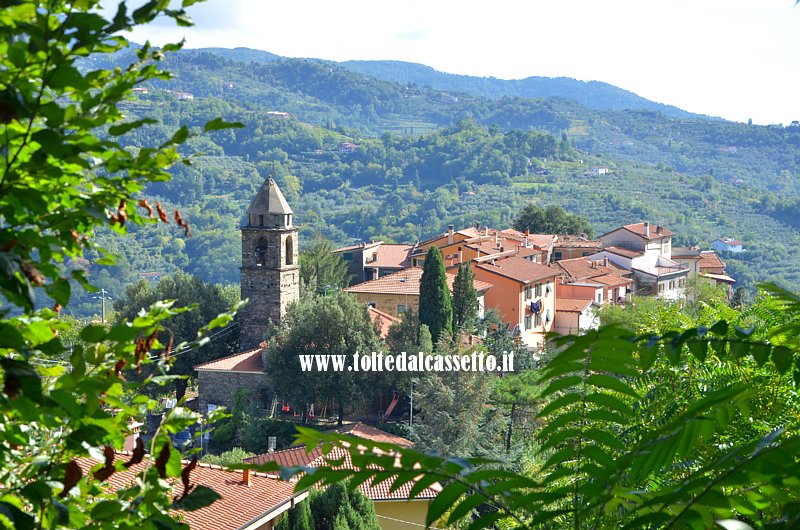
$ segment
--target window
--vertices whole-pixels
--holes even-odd
[[[664,292],[665,288],[665,287],[664,283],[659,283],[658,286],[658,291],[660,292]]]
[[[285,259],[285,265],[293,265],[294,261],[293,251],[294,249],[292,236],[288,236],[286,240],[285,247],[286,254]]]
[[[535,285],[535,296],[537,296],[538,297],[542,295],[542,284],[538,283],[536,284]]]
[[[551,320],[551,316],[550,309],[546,309],[545,316],[545,323],[549,323]]]
[[[525,292],[524,296],[526,300],[528,300],[532,298],[532,290],[530,285],[527,285],[525,288]]]
[[[351,262],[353,259],[353,254],[350,252],[345,252],[347,253],[343,253],[343,260],[347,262]]]
[[[545,285],[545,296],[546,296],[552,292],[552,289],[549,280],[548,280]]]
[[[532,329],[532,316],[529,314],[525,316],[525,329],[527,330]]]
[[[591,252],[582,252],[582,257],[585,257],[591,255]]]
[[[553,259],[557,261],[557,260],[561,260],[563,257],[563,253],[559,251],[553,253]]]
[[[412,265],[413,267],[417,267],[418,265],[418,261],[415,257],[413,260],[412,258]]]
[[[542,318],[541,313],[535,313],[534,316],[534,326],[537,327],[541,326],[542,322]]]
[[[675,288],[675,281],[673,280],[669,282],[669,289],[671,289],[671,290]]]
[[[683,288],[685,285],[685,280],[684,278],[680,278],[678,283],[679,287]]]
[[[603,300],[603,296],[602,291],[598,292],[597,293],[597,303],[600,304],[601,304]]]
[[[402,304],[398,305],[397,306],[397,314],[399,315],[404,314],[407,310],[406,306]]]

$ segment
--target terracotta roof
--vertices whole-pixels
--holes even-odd
[[[349,435],[379,443],[392,443],[404,447],[409,447],[413,446],[413,442],[403,437],[389,433],[378,428],[357,421],[356,423],[339,427],[334,430],[340,433]]]
[[[560,236],[555,246],[557,248],[600,248],[601,245],[599,241],[594,241],[578,236],[566,235],[568,236]]]
[[[593,303],[593,299],[556,298],[556,312],[570,312],[581,313],[587,309]]]
[[[393,323],[398,322],[400,319],[377,309],[369,305],[368,309],[368,313],[373,323],[378,328],[379,334],[384,340],[387,337],[389,329]]]
[[[344,289],[345,292],[358,293],[397,294],[419,295],[419,287],[422,275],[423,269],[419,267],[414,267],[395,272],[382,277],[355,285]],[[477,292],[482,292],[488,290],[492,285],[488,283],[475,279],[473,284]],[[455,274],[446,273],[448,285],[452,293]]]
[[[602,260],[594,260],[583,257],[560,260],[550,265],[555,269],[561,269],[568,275],[571,280],[583,280],[609,274],[613,274],[620,268],[612,265],[609,261],[608,266],[604,266]]]
[[[475,264],[477,268],[503,276],[522,283],[529,283],[533,281],[558,275],[557,271],[549,267],[539,264],[534,263],[524,259],[513,256],[496,260],[492,263],[491,261]]]
[[[373,485],[370,481],[360,484],[359,488],[362,493],[373,501],[390,500],[404,500],[408,499],[410,491],[414,484],[414,480],[408,482],[395,491],[389,491],[394,479],[390,478]],[[319,450],[319,455],[302,466],[312,468],[320,467],[328,461],[338,461],[342,463],[335,468],[344,469],[357,469],[353,463],[349,451],[343,447],[334,446],[327,455],[322,455],[320,448],[316,448],[309,454],[313,455]],[[286,456],[275,456],[281,453],[293,452],[297,456],[292,456],[291,460],[298,461],[304,458],[298,453],[305,453],[305,448],[295,448],[284,451],[264,454],[243,460],[246,463],[261,464],[273,461],[280,463],[281,460],[290,460]],[[438,483],[424,489],[417,495],[416,499],[433,499],[441,489]]]
[[[515,251],[515,255],[522,257],[542,254],[540,249],[522,247],[515,241],[503,240],[501,239],[496,245],[493,240],[471,243],[465,246],[477,250],[485,255],[490,255],[505,251]],[[503,251],[499,250],[497,246],[503,247]]]
[[[624,257],[633,258],[645,255],[641,252],[615,246],[611,246],[603,249],[604,250]]]
[[[269,514],[294,497],[298,500],[305,498],[306,492],[294,493],[294,483],[283,481],[274,476],[250,471],[250,486],[244,484],[242,471],[229,470],[220,466],[199,463],[190,475],[192,483],[209,487],[222,497],[206,507],[191,511],[177,511],[172,513],[179,516],[192,528],[201,528],[205,530],[231,530],[236,529],[265,517],[269,520]],[[105,490],[114,492],[130,486],[144,469],[147,464],[147,459],[127,470],[115,472],[104,484]],[[98,461],[82,457],[77,462],[84,474],[88,475],[92,467],[98,465]],[[172,482],[175,493],[179,495],[183,487],[179,479]],[[127,460],[129,456],[119,453],[116,458]]]
[[[262,349],[264,349],[260,347],[255,349],[250,350],[233,355],[210,361],[194,366],[193,370],[219,371],[252,372],[263,373]]]
[[[588,281],[599,283],[608,286],[626,286],[632,284],[632,280],[615,274],[606,274],[602,275],[593,277]]]
[[[658,233],[659,225],[649,223],[649,236],[646,236],[645,223],[641,222],[642,223],[636,223],[623,226],[622,228],[631,232],[643,238],[650,239],[655,239],[663,237],[673,236],[675,233],[663,227],[660,227],[662,232]]]
[[[283,467],[300,467],[309,465],[312,462],[323,456],[320,446],[315,448],[311,452],[307,452],[305,446],[299,446],[279,451],[258,455],[244,459],[242,463],[260,465],[269,462],[274,462]]]
[[[743,245],[743,242],[732,238],[720,238],[715,241],[719,241],[727,245]]]
[[[696,248],[688,247],[679,247],[673,246],[671,252],[672,258],[689,259],[701,259],[701,255],[700,251]]]
[[[369,261],[365,263],[365,267],[398,268],[404,268],[409,266],[410,262],[409,256],[413,247],[405,244],[382,244],[375,252],[377,255],[375,261]]]
[[[715,251],[701,251],[701,258],[699,263],[699,267],[701,271],[706,271],[706,269],[721,269],[723,272],[726,266],[719,256]]]
[[[552,234],[529,234],[528,239],[530,243],[541,248],[547,247],[556,244],[559,236]]]

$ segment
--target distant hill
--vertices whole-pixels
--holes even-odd
[[[213,47],[211,48],[204,48],[197,50],[208,52],[230,60],[249,63],[252,62],[267,63],[283,57],[265,51],[242,47],[232,48],[234,49]]]
[[[673,106],[650,101],[631,92],[603,82],[595,81],[582,81],[565,77],[552,78],[535,76],[519,80],[506,80],[489,77],[478,77],[445,73],[421,64],[398,61],[348,61],[339,63],[349,70],[383,80],[406,84],[411,83],[439,90],[457,91],[495,99],[507,96],[530,98],[543,98],[558,97],[573,100],[588,108],[604,110],[654,110],[673,117],[702,117]]]

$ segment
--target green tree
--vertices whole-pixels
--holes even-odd
[[[297,405],[307,406],[313,403],[324,403],[331,399],[338,404],[339,424],[343,421],[346,408],[361,404],[365,396],[374,389],[376,380],[379,376],[374,372],[348,371],[321,370],[314,366],[311,371],[302,371],[300,355],[310,355],[312,359],[317,355],[343,356],[349,365],[356,353],[369,355],[382,350],[380,338],[365,306],[348,293],[336,292],[326,296],[316,296],[290,306],[274,336],[270,339],[265,355],[265,369],[272,376],[276,391],[283,398]]]
[[[352,276],[348,272],[347,263],[337,254],[333,252],[333,247],[330,241],[324,237],[321,233],[317,232],[310,243],[300,254],[300,277],[305,289],[312,292],[323,293],[330,290],[342,289],[348,285]]]
[[[563,208],[553,205],[542,207],[532,203],[525,207],[513,223],[514,228],[521,231],[528,231],[541,234],[586,234],[590,239],[594,234],[594,229],[586,217],[566,212]]]
[[[240,299],[238,288],[207,283],[195,276],[181,272],[165,277],[155,283],[145,280],[132,284],[127,288],[124,296],[113,303],[118,323],[134,319],[145,308],[160,300],[175,300],[178,305],[184,307],[195,307],[193,311],[180,314],[171,321],[168,330],[171,340],[175,343],[191,341],[196,337],[197,331],[202,325],[234,306]],[[212,341],[200,347],[174,353],[175,361],[170,372],[191,377],[194,366],[203,362],[239,352],[239,345],[237,328],[231,327],[216,334]],[[179,400],[184,396],[187,385],[187,379],[175,379],[176,396]]]
[[[446,273],[442,256],[437,247],[431,246],[426,256],[420,285],[419,322],[428,326],[434,343],[449,336],[452,329],[453,310],[451,296],[446,277]]]
[[[479,306],[478,302],[477,293],[474,287],[474,273],[469,262],[459,265],[458,272],[454,282],[452,303],[453,309],[453,330],[456,334],[461,331],[468,333],[474,333],[477,323]]]
[[[191,23],[182,8],[171,9],[165,0],[148,3],[131,12],[123,2],[112,20],[102,17],[97,0],[81,2],[54,0],[46,2],[20,0],[5,3],[0,11],[0,154],[0,291],[4,311],[0,312],[0,424],[0,472],[4,478],[0,525],[20,529],[68,527],[180,528],[177,511],[206,506],[219,497],[202,485],[175,496],[164,482],[191,476],[191,470],[182,466],[180,453],[172,450],[169,435],[196,423],[198,416],[182,406],[172,408],[150,440],[150,452],[161,456],[130,483],[113,492],[107,479],[123,466],[113,449],[122,449],[130,420],[157,404],[139,393],[144,385],[169,381],[166,331],[170,318],[186,311],[161,301],[146,307],[134,321],[110,327],[89,324],[80,331],[79,340],[68,354],[59,333],[69,334],[70,322],[58,320],[58,313],[70,305],[74,288],[92,289],[81,267],[64,267],[68,261],[80,261],[85,254],[101,265],[113,264],[113,255],[96,243],[99,230],[121,235],[132,225],[148,222],[144,215],[149,207],[141,193],[148,183],[170,179],[166,169],[181,158],[177,149],[191,134],[186,126],[154,145],[148,142],[134,150],[125,148],[123,138],[153,119],[128,120],[123,112],[134,85],[168,75],[157,67],[165,52],[180,48],[174,44],[155,51],[148,43],[128,55],[134,62],[112,70],[97,66],[101,55],[123,52],[129,45],[121,33],[163,15],[185,26]],[[122,370],[154,364],[159,368],[143,381],[127,381]],[[231,321],[232,315],[221,315],[202,330],[201,336]],[[84,474],[77,462],[86,457],[100,462],[92,473]],[[145,447],[141,443],[127,459],[129,466],[145,458]],[[206,131],[227,126],[219,119],[206,125]],[[187,234],[188,226],[176,210],[173,217]]]
[[[323,490],[312,490],[307,501],[302,503],[288,513],[288,517],[283,518],[277,526],[275,530],[381,530],[372,501],[365,497],[358,488],[348,488],[346,483],[340,483]]]

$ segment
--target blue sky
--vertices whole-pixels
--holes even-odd
[[[161,44],[186,38],[186,47],[251,47],[290,57],[310,57],[340,61],[354,59],[390,59],[422,63],[445,72],[512,79],[533,76],[561,76],[608,82],[658,102],[676,105],[687,110],[737,121],[752,119],[758,124],[785,123],[800,119],[800,7],[792,0],[548,0],[453,1],[449,0],[352,0],[344,3],[327,0],[209,0],[188,9],[197,26],[183,29],[164,22],[134,33],[133,39]]]

